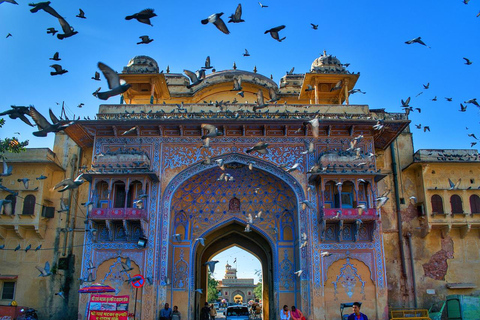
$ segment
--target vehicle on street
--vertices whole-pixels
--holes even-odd
[[[227,307],[226,311],[224,312],[225,318],[227,320],[249,320],[249,311],[247,307],[241,306],[229,306],[231,307]]]

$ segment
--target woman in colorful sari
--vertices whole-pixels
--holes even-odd
[[[291,309],[291,319],[294,320],[300,320],[305,319],[305,316],[304,318],[303,313],[294,306],[292,306]]]

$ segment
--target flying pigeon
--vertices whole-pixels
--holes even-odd
[[[94,77],[91,77],[91,79],[98,81],[102,80],[100,78],[100,73],[96,71]]]
[[[427,83],[427,85],[423,85],[424,89],[429,89],[429,87],[430,83]]]
[[[181,239],[181,234],[175,234],[171,237],[173,237],[175,241],[179,242],[183,239]]]
[[[66,299],[65,295],[66,294],[62,291],[59,292],[54,294],[60,296],[61,298]]]
[[[204,69],[210,69],[214,67],[210,65],[212,64],[211,63],[210,56],[207,56],[205,62],[205,66],[201,68]]]
[[[38,266],[34,266],[40,271],[40,277],[46,277],[52,275],[49,262],[47,261],[46,260],[45,265],[43,268]]]
[[[210,272],[213,273],[214,273],[216,263],[220,262],[217,260],[211,260],[213,261],[209,261],[203,264],[207,266],[208,266]]]
[[[277,96],[277,92],[273,88],[269,88],[270,100],[266,101],[268,102],[272,102],[274,103],[281,99]]]
[[[75,16],[79,18],[86,19],[84,11],[81,9],[79,9],[79,14]]]
[[[134,269],[131,265],[131,261],[129,257],[127,257],[125,263],[123,262],[121,262],[121,266],[122,266],[124,272],[128,272],[133,270]]]
[[[146,35],[138,37],[142,40],[139,42],[137,42],[137,45],[142,44],[148,44],[153,41],[154,41],[154,39],[150,39],[148,35]]]
[[[449,190],[459,189],[458,188],[461,182],[461,177],[456,183],[452,183],[454,182],[448,178],[449,186],[450,186]]]
[[[252,147],[246,150],[246,153],[250,153],[254,151],[255,151],[261,154],[268,154],[268,152],[267,148],[269,145],[270,144],[260,141],[262,142],[259,142]]]
[[[10,33],[8,33],[6,37],[7,38],[12,37],[12,34]]]
[[[78,32],[74,30],[74,28],[70,26],[70,25],[64,18],[60,17],[58,20],[62,28],[63,34],[57,34],[57,38],[61,40],[72,36],[78,33]]]
[[[417,43],[428,47],[429,49],[430,47],[425,44],[421,39],[421,37],[416,37],[418,38],[415,38],[411,40],[409,40],[404,43],[409,44]]]
[[[59,61],[62,59],[60,58],[59,57],[59,52],[55,52],[55,53],[52,58],[49,58],[50,60]]]
[[[52,119],[53,124],[51,124],[46,120],[44,116],[37,111],[33,106],[30,105],[29,114],[37,125],[38,131],[33,132],[33,135],[40,137],[46,137],[49,132],[58,132],[66,128],[74,122],[60,121],[54,114],[50,108],[49,110],[49,114],[51,121]]]
[[[92,94],[102,100],[106,100],[111,97],[125,92],[132,86],[127,83],[121,84],[120,79],[117,73],[112,69],[108,66],[101,62],[99,62],[98,67],[102,72],[108,83],[109,91],[99,92],[100,88]]]
[[[29,183],[30,179],[28,178],[21,178],[16,180],[19,182],[22,182],[24,186],[25,189],[28,189],[29,185]]]
[[[48,13],[57,18],[58,19],[62,18],[62,16],[57,13],[56,10],[51,7],[50,6],[51,1],[45,1],[47,2],[31,3],[28,5],[34,8],[30,9],[31,12],[34,13],[38,12],[39,10],[43,10]]]
[[[266,8],[269,6],[265,5],[264,5],[260,2],[257,3],[259,4],[261,8]]]
[[[286,27],[284,26],[286,25],[282,25],[268,30],[263,33],[265,34],[270,33],[271,37],[276,40],[280,42],[281,42],[287,38],[285,37],[284,37],[280,39],[279,36],[278,32]]]
[[[54,64],[49,66],[55,69],[55,71],[49,73],[53,76],[57,75],[61,75],[68,72],[68,70],[63,69],[61,65],[57,64]]]
[[[327,257],[332,255],[330,252],[324,251],[325,252],[321,252],[321,256],[323,257]]]
[[[62,192],[63,192],[67,190],[72,190],[77,188],[84,183],[84,180],[82,180],[83,173],[78,176],[77,176],[75,180],[69,179],[71,178],[65,179],[56,185],[54,186],[53,190],[56,190],[62,187],[64,187],[61,189],[57,191]]]
[[[203,124],[202,123],[201,128],[206,130],[207,132],[206,134],[202,135],[201,139],[212,138],[223,135],[223,132],[218,130],[219,129],[215,126],[210,124]]]
[[[264,100],[263,91],[260,89],[257,93],[257,105],[253,107],[253,111],[255,112],[259,109],[261,109],[267,107],[267,105]]]
[[[209,16],[208,18],[201,20],[201,23],[205,25],[209,23],[211,23],[215,25],[219,30],[226,34],[228,34],[230,33],[227,27],[221,17],[223,14],[223,12],[219,13],[216,13]]]
[[[239,3],[235,11],[235,14],[233,14],[228,18],[231,19],[227,22],[230,23],[240,23],[245,21],[241,18],[242,14],[242,7]]]
[[[315,150],[313,141],[309,141],[311,142],[305,140],[304,142],[305,148],[306,150],[300,153],[303,154],[309,154],[314,152]]]
[[[245,51],[243,55],[243,56],[247,56],[245,57],[249,56],[250,56],[250,55],[247,49],[245,49]]]
[[[337,82],[334,87],[331,88],[330,91],[331,92],[338,90],[340,90],[342,87],[343,81],[341,80]]]
[[[303,272],[303,270],[299,270],[293,273],[299,277],[300,277]]]
[[[52,34],[53,37],[54,35],[59,31],[52,27],[49,28],[47,28],[47,34]]]
[[[479,103],[476,100],[478,99],[474,98],[472,99],[470,99],[463,102],[466,104],[473,104],[478,107],[480,107]]]
[[[204,80],[205,74],[205,70],[203,69],[197,70],[195,74],[191,71],[185,69],[184,72],[190,79],[192,83],[186,86],[188,88],[190,88],[199,84]]]
[[[4,2],[5,2],[18,5],[18,3],[14,0],[1,0],[0,3],[0,4]]]
[[[471,65],[473,62],[467,58],[464,57],[463,59],[467,62],[464,63],[467,65]]]
[[[304,125],[310,124],[312,128],[312,134],[314,138],[318,138],[319,136],[319,119],[317,118],[315,118],[306,122],[304,122]]]
[[[349,90],[348,93],[350,94],[359,93],[366,94],[366,92],[364,92],[360,89],[351,89],[353,90]]]
[[[205,242],[204,238],[196,238],[195,241],[199,241],[203,247],[204,245],[205,247]]]
[[[136,132],[138,129],[138,127],[136,126],[133,127],[123,132],[121,135],[128,135],[128,134]]]
[[[203,294],[203,290],[201,289],[195,289],[195,292],[197,292],[201,294]]]
[[[317,30],[318,30],[318,26],[320,26],[318,24],[316,25],[312,23],[310,23],[312,27],[312,29]]]
[[[19,106],[11,106],[11,109],[0,113],[0,116],[8,115],[10,119],[15,119],[19,118],[25,123],[30,126],[34,126],[26,116],[27,115],[29,115],[29,107]]]
[[[125,19],[128,20],[136,19],[139,22],[153,26],[150,21],[150,18],[157,16],[154,12],[154,9],[145,9],[141,11],[132,15],[126,16]]]
[[[315,208],[313,204],[309,201],[308,200],[304,200],[300,203],[302,203],[302,210],[304,210],[308,207],[309,209],[314,210]]]

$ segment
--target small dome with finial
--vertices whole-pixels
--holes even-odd
[[[327,55],[325,50],[322,55],[314,60],[311,66],[311,73],[347,73],[349,72],[345,69],[345,65],[340,62],[336,57],[331,55]]]
[[[130,60],[128,64],[124,67],[123,72],[124,73],[157,73],[159,72],[159,68],[157,62],[152,58],[147,56],[141,55],[140,56],[136,56]]]

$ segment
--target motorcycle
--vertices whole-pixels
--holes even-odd
[[[35,309],[31,308],[27,308],[25,309],[21,309],[20,312],[21,315],[16,319],[18,320],[38,320],[38,316]]]

